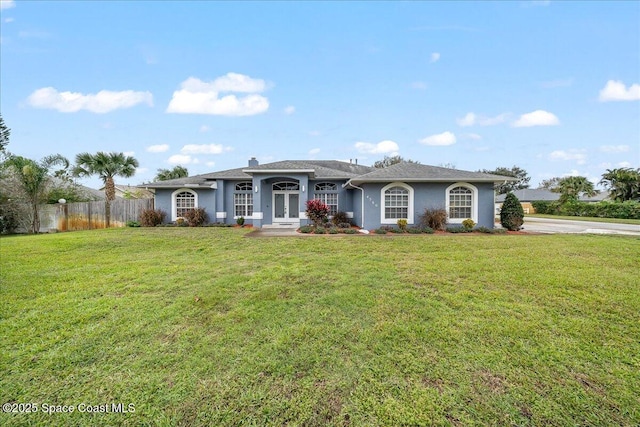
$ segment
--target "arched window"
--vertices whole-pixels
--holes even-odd
[[[381,223],[386,224],[396,224],[398,219],[406,219],[409,224],[413,224],[414,220],[413,203],[413,188],[406,184],[402,183],[392,183],[382,188],[381,193]]]
[[[471,219],[477,222],[478,218],[477,193],[477,188],[471,184],[465,183],[457,183],[448,187],[446,196],[447,204],[447,210],[450,222],[456,223],[460,223],[466,219]]]
[[[179,217],[183,217],[186,212],[195,208],[198,207],[197,193],[191,190],[187,189],[179,189],[172,194],[172,219],[174,220]]]
[[[328,182],[322,182],[314,185],[315,192],[313,197],[325,203],[329,208],[329,215],[332,216],[336,214],[338,210],[338,201],[337,184]]]
[[[247,181],[235,184],[234,201],[234,218],[243,217],[251,217],[253,214],[253,203],[252,182]]]
[[[272,185],[272,189],[278,191],[298,191],[299,189],[299,185],[297,182],[283,181],[284,182],[279,182],[275,183]]]

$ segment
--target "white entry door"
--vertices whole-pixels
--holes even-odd
[[[273,191],[273,214],[274,222],[299,222],[299,191]]]

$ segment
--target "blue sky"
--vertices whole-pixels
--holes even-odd
[[[532,187],[552,176],[583,175],[597,182],[608,167],[640,167],[640,2],[515,1],[511,2],[146,2],[1,1],[0,110],[11,131],[10,152],[36,159],[59,152],[72,160],[78,152],[119,151],[130,153],[141,162],[136,177],[119,182],[137,184],[152,180],[157,169],[181,164],[194,174],[245,166],[252,155],[262,163],[287,159],[356,159],[366,165],[393,153],[430,165],[455,165],[458,169],[475,170],[518,165],[530,173]],[[97,179],[86,179],[82,183],[98,187]]]

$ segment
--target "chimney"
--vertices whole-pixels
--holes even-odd
[[[248,162],[248,166],[251,167],[256,167],[260,164],[259,163],[256,158],[257,157],[251,157],[249,161]]]
[[[355,158],[355,165],[358,165],[358,160],[359,159]]]

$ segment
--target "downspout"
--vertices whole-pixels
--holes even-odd
[[[363,230],[365,226],[364,215],[365,212],[364,207],[364,201],[365,197],[364,196],[364,189],[355,185],[351,183],[350,179],[344,186],[348,185],[354,188],[361,190],[362,194],[361,201],[361,214],[362,226]]]

